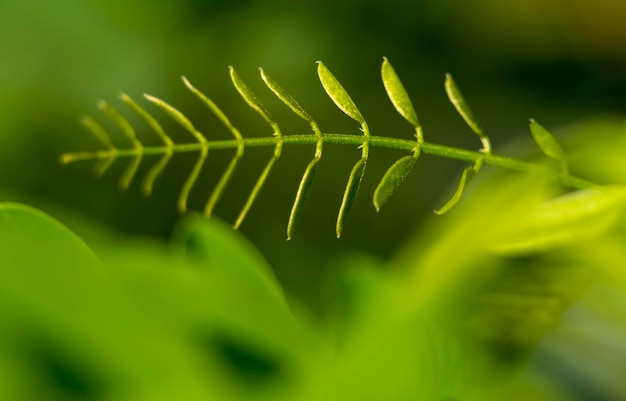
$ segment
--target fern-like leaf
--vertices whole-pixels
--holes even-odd
[[[124,93],[120,95],[121,102],[158,136],[162,146],[144,146],[134,128],[123,114],[104,101],[98,103],[99,108],[121,133],[128,145],[119,149],[113,137],[94,117],[84,117],[81,122],[103,146],[104,150],[63,154],[60,159],[63,164],[84,160],[95,160],[95,174],[102,176],[116,159],[131,159],[120,179],[120,188],[129,188],[144,157],[156,155],[161,157],[147,172],[141,185],[142,192],[146,195],[152,194],[156,180],[165,170],[172,156],[183,153],[197,153],[196,162],[183,184],[178,199],[178,208],[182,214],[187,210],[189,197],[204,167],[210,149],[234,149],[235,153],[207,200],[204,211],[206,218],[211,216],[217,203],[226,190],[247,147],[252,146],[272,146],[275,150],[255,183],[234,224],[237,229],[244,220],[281,155],[284,144],[315,144],[315,154],[307,166],[300,180],[287,225],[287,237],[291,238],[300,219],[321,159],[324,144],[357,145],[361,150],[361,157],[352,168],[343,195],[336,223],[336,235],[340,237],[356,200],[369,158],[370,146],[384,147],[412,153],[398,159],[386,172],[375,190],[373,198],[374,205],[378,211],[406,178],[422,153],[473,163],[464,170],[454,196],[435,212],[441,214],[451,209],[460,199],[467,185],[485,163],[517,171],[542,172],[569,187],[581,189],[592,187],[593,183],[568,174],[563,151],[554,137],[536,122],[531,121],[530,132],[540,148],[548,157],[561,163],[561,169],[556,169],[492,153],[490,140],[482,129],[451,76],[446,75],[445,90],[456,110],[481,141],[482,149],[475,151],[426,142],[414,107],[403,84],[389,61],[383,57],[381,76],[384,88],[394,108],[415,130],[415,139],[408,140],[372,135],[365,119],[348,92],[322,62],[317,62],[317,72],[324,91],[342,112],[360,124],[361,135],[323,133],[311,115],[281,86],[261,68],[259,72],[262,80],[272,93],[293,112],[310,125],[313,134],[283,135],[278,124],[256,95],[233,68],[229,68],[231,81],[241,97],[272,129],[272,135],[259,138],[245,138],[215,103],[182,76],[183,83],[190,92],[203,103],[232,134],[232,140],[208,140],[182,112],[159,98],[145,94],[145,99],[176,122],[193,137],[193,143],[175,143],[152,114]]]

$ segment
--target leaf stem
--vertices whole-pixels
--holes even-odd
[[[482,151],[476,151],[424,141],[421,145],[421,151],[426,154],[463,161],[474,162],[482,157],[485,164],[521,172],[535,172],[542,173],[569,187],[580,189],[588,188],[596,185],[595,183],[579,178],[542,164],[534,163],[492,153],[486,154]],[[350,145],[363,146],[367,142],[370,146],[384,148],[408,151],[413,151],[416,145],[414,140],[408,140],[372,135],[366,139],[362,135],[322,133],[321,138],[324,144]],[[199,152],[207,146],[213,150],[218,149],[236,149],[240,144],[240,140],[226,140],[208,141],[204,144],[198,143],[176,144],[171,147],[165,146],[145,146],[142,151],[143,155],[161,155],[170,152],[174,153]],[[244,147],[255,147],[276,146],[281,140],[283,145],[304,145],[317,144],[320,138],[316,135],[303,134],[287,135],[280,137],[243,138]],[[102,160],[114,156],[118,158],[137,156],[138,149],[134,148],[120,149],[114,148],[95,152],[66,153],[61,156],[60,160],[62,164],[85,160]]]

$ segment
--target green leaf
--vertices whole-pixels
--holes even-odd
[[[383,83],[388,96],[399,114],[403,116],[410,124],[417,128],[420,124],[412,103],[403,85],[392,66],[386,58],[384,58],[381,71]]]
[[[212,216],[212,211],[224,192],[234,174],[236,167],[241,157],[241,156],[238,152],[231,160],[229,164],[218,182],[214,188],[205,206],[204,212],[204,216],[208,218]]]
[[[269,113],[262,104],[256,95],[252,90],[242,79],[237,73],[234,68],[235,67],[230,66],[229,68],[231,79],[235,87],[244,100],[267,121],[270,125],[274,126],[276,124]]]
[[[434,212],[439,215],[444,214],[454,207],[460,200],[466,185],[473,179],[477,172],[476,165],[464,168],[457,188],[450,200],[439,209]]]
[[[377,187],[374,193],[373,200],[374,205],[377,211],[379,211],[383,204],[390,198],[411,171],[417,159],[415,156],[406,156],[396,161],[388,170],[387,170]]]
[[[107,116],[121,130],[124,135],[137,151],[126,170],[125,170],[120,179],[119,184],[120,189],[125,190],[129,187],[138,169],[141,162],[143,151],[143,146],[137,138],[134,130],[126,118],[120,114],[117,110],[104,101],[99,101],[98,106]],[[105,167],[99,167],[98,170],[102,171],[109,167],[105,163]]]
[[[362,157],[354,166],[349,177],[347,185],[345,189],[336,225],[336,230],[337,238],[340,238],[347,219],[356,199],[365,170],[367,159]]]
[[[204,164],[208,155],[208,147],[203,147],[198,158],[191,171],[187,179],[184,183],[180,192],[178,200],[178,209],[180,213],[185,213],[187,210],[187,204],[189,195],[199,176],[202,170]]]
[[[116,148],[109,134],[102,126],[102,125],[92,118],[88,116],[84,116],[81,120],[82,125],[86,127],[111,153],[109,157],[101,159],[95,166],[95,174],[99,177],[105,173],[112,164],[115,159]],[[61,159],[61,163],[65,164],[73,160],[72,155],[63,155]]]
[[[234,127],[226,115],[212,100],[207,97],[199,90],[192,85],[187,78],[183,76],[182,80],[185,86],[205,104],[231,133],[238,142],[236,154],[231,160],[229,164],[211,193],[204,208],[204,214],[207,218],[211,216],[215,206],[221,197],[232,177],[235,171],[237,165],[244,152],[243,138],[238,129]]]
[[[254,93],[243,81],[236,72],[233,67],[229,67],[232,81],[238,91],[245,101],[263,117],[270,125],[274,129],[274,133],[279,139],[276,144],[273,157],[269,161],[260,175],[243,207],[234,224],[234,228],[238,229],[241,225],[264,184],[275,163],[280,157],[282,149],[282,134],[276,122],[271,117],[262,105]]]
[[[120,178],[118,186],[122,190],[126,190],[130,185],[133,179],[136,174],[141,162],[143,153],[139,151],[131,160],[128,166]]]
[[[173,154],[173,152],[166,152],[152,168],[147,172],[141,187],[142,193],[146,196],[150,196],[152,193],[155,181],[163,171],[167,165]]]
[[[626,203],[626,186],[606,186],[587,190],[576,191],[559,197],[543,204],[525,218],[517,225],[511,228],[509,234],[504,236],[498,244],[494,245],[495,250],[506,253],[526,252],[539,250],[576,241],[584,241],[603,233],[616,225]]]
[[[292,238],[293,233],[301,217],[304,207],[304,205],[308,197],[320,158],[316,156],[309,164],[306,169],[300,182],[294,203],[292,207],[288,223],[287,234],[288,240]]]
[[[272,270],[258,250],[241,235],[219,219],[208,220],[196,215],[191,215],[183,220],[176,231],[175,239],[177,243],[181,245],[185,255],[185,259],[202,265],[220,276],[225,275],[237,277],[236,282],[247,287],[261,296],[271,300],[287,310],[287,304],[281,287]],[[251,296],[251,292],[240,295]]]
[[[530,119],[530,130],[533,138],[543,153],[550,158],[563,162],[565,161],[565,155],[560,145],[554,136],[547,130],[533,119]]]
[[[15,203],[0,203],[0,243],[2,247],[0,254],[0,274],[35,274],[31,279],[46,277],[51,279],[50,286],[56,281],[73,280],[72,277],[65,277],[66,272],[73,270],[84,270],[99,266],[100,262],[86,244],[77,236],[59,222],[46,214],[32,207]]]
[[[332,99],[336,106],[348,116],[361,124],[365,124],[365,120],[351,98],[343,87],[334,76],[321,61],[317,61],[318,67],[317,71],[319,78],[328,96]]]
[[[481,138],[486,138],[486,136],[470,108],[463,97],[451,75],[447,73],[445,83],[445,90],[451,102],[470,128]]]
[[[228,118],[225,114],[212,100],[207,97],[190,83],[187,78],[183,76],[182,80],[185,86],[205,104],[223,124],[223,125],[229,129],[229,130],[237,140],[243,140],[243,138],[239,131],[234,127]]]
[[[163,111],[196,138],[198,142],[203,144],[207,142],[206,138],[200,133],[186,116],[180,111],[164,101],[160,99],[150,95],[144,93],[144,97]]]
[[[124,93],[120,94],[120,99],[136,114],[158,135],[165,145],[168,148],[173,146],[174,144],[172,140],[165,132],[161,126],[156,119],[143,108],[139,105],[131,98],[127,94]]]
[[[134,130],[126,118],[121,115],[118,111],[107,103],[102,100],[98,102],[98,106],[107,116],[110,120],[114,122],[130,142],[134,145],[137,143],[137,139],[136,134]]]
[[[168,150],[166,152],[152,168],[147,173],[142,184],[142,191],[145,196],[151,195],[155,181],[167,165],[172,156],[174,143],[170,137],[165,132],[162,127],[155,118],[133,100],[126,93],[120,94],[120,99],[151,128],[163,142],[165,146]]]
[[[269,76],[266,73],[262,68],[259,68],[260,74],[263,80],[269,89],[284,103],[289,107],[292,111],[303,119],[310,123],[314,123],[314,121],[310,115],[304,110],[296,100],[273,79]]]
[[[266,165],[264,169],[257,180],[250,194],[238,216],[233,226],[236,230],[240,227],[257,197],[274,165],[278,159],[280,155],[275,154],[269,161]]]
[[[91,117],[87,116],[83,116],[81,120],[81,124],[87,128],[107,149],[114,149],[115,147],[113,142],[110,136],[100,123],[99,123]]]

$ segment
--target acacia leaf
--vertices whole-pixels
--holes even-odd
[[[231,79],[236,89],[249,106],[259,113],[269,124],[273,126],[275,124],[273,119],[269,113],[265,108],[257,96],[254,92],[243,80],[237,73],[234,68],[235,67],[230,66],[229,69]]]
[[[228,128],[236,139],[239,140],[243,139],[241,135],[238,130],[234,127],[228,118],[222,110],[210,99],[206,96],[199,90],[192,85],[187,78],[183,76],[182,78],[181,78],[184,84],[192,93],[198,97],[200,101],[204,103],[222,123],[226,127]]]
[[[91,117],[87,116],[83,116],[81,120],[81,124],[85,127],[108,149],[114,149],[115,147],[113,142],[110,136],[100,123],[99,123]]]
[[[382,206],[393,194],[411,171],[417,159],[414,155],[410,156],[406,156],[396,161],[386,172],[377,187],[374,193],[373,200],[374,206],[378,212]]]
[[[120,95],[120,99],[136,114],[148,125],[152,128],[152,129],[162,140],[166,147],[170,148],[174,144],[172,140],[165,132],[162,127],[155,118],[139,105],[131,98],[127,94],[123,93]]]
[[[121,131],[124,135],[132,144],[136,144],[137,139],[135,131],[127,119],[114,108],[104,101],[102,100],[98,102],[98,106],[107,116]]]
[[[333,101],[337,107],[350,117],[361,124],[365,124],[365,120],[353,101],[345,89],[328,69],[321,61],[317,61],[318,67],[317,71],[320,81],[326,92]]]
[[[543,153],[550,158],[561,162],[565,161],[565,155],[560,145],[554,136],[547,130],[533,119],[530,119],[530,130],[533,138]]]
[[[206,139],[195,127],[187,117],[181,112],[177,109],[166,102],[158,98],[148,94],[144,94],[145,98],[163,111],[171,118],[184,128],[191,134],[201,143],[205,143]]]
[[[294,231],[301,217],[304,207],[304,205],[309,195],[313,180],[315,176],[320,158],[316,156],[309,164],[306,169],[300,182],[294,203],[292,207],[288,223],[287,234],[288,239],[291,239]]]
[[[446,74],[445,89],[450,101],[469,127],[481,138],[487,138],[486,135],[481,127],[457,86],[454,80],[450,74]]]
[[[336,230],[337,238],[340,238],[347,219],[356,199],[365,170],[367,159],[362,157],[354,166],[350,174],[347,185],[345,189],[336,225]]]
[[[280,156],[275,154],[269,161],[266,165],[264,169],[261,173],[248,197],[233,226],[236,230],[240,227],[261,190],[275,163]]]
[[[204,212],[204,216],[208,218],[211,217],[213,209],[221,197],[229,183],[236,169],[236,167],[241,157],[241,155],[237,153],[231,160],[229,164],[217,183],[214,188],[205,206]]]
[[[381,70],[382,79],[386,92],[392,103],[400,115],[406,119],[410,124],[417,128],[420,124],[412,103],[403,85],[392,66],[386,58],[384,58]]]
[[[290,94],[283,88],[273,79],[261,68],[259,68],[260,74],[267,87],[286,105],[297,115],[308,122],[312,124],[313,120],[311,117]]]
[[[188,177],[184,183],[181,189],[178,200],[178,209],[180,213],[185,213],[187,210],[188,197],[199,176],[201,172],[205,162],[208,155],[208,148],[204,147],[201,151],[199,156],[190,173]]]
[[[448,202],[439,209],[435,211],[436,214],[441,215],[447,213],[451,209],[459,202],[461,198],[466,185],[473,179],[477,172],[476,165],[465,168],[463,171],[459,183],[455,192]]]

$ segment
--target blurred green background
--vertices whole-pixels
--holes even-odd
[[[117,181],[125,165],[119,161],[100,181],[93,178],[89,162],[60,167],[57,159],[62,152],[98,149],[98,144],[78,122],[83,113],[102,118],[94,103],[101,98],[124,110],[116,96],[123,90],[137,100],[145,92],[158,96],[183,111],[210,138],[228,138],[228,133],[182,85],[179,76],[185,75],[224,110],[246,137],[270,135],[269,127],[239,97],[229,81],[227,66],[232,65],[261,98],[287,134],[307,132],[309,128],[273,97],[258,78],[259,65],[281,83],[319,123],[323,131],[359,133],[357,125],[335,108],[322,89],[315,72],[315,60],[323,60],[350,93],[369,123],[373,134],[411,138],[411,129],[393,110],[380,81],[381,56],[388,56],[412,97],[428,141],[478,149],[479,143],[448,103],[443,88],[444,73],[451,72],[499,151],[527,155],[527,118],[533,117],[565,139],[569,128],[600,115],[609,118],[623,114],[626,95],[626,2],[607,0],[526,0],[520,3],[489,0],[358,1],[210,0],[137,0],[131,3],[119,0],[0,1],[0,199],[25,202],[54,214],[87,239],[101,235],[93,226],[127,234],[168,237],[177,217],[176,198],[195,158],[176,156],[148,199],[143,199],[137,179],[126,193],[117,191]],[[316,281],[340,254],[363,251],[386,259],[449,195],[464,164],[423,156],[403,186],[378,215],[371,204],[371,194],[386,169],[403,154],[374,148],[360,195],[341,241],[334,238],[334,223],[347,177],[360,152],[347,146],[327,146],[300,228],[292,241],[285,241],[288,215],[301,174],[313,155],[313,147],[287,147],[241,230],[263,253],[289,291],[312,305],[316,302]],[[215,214],[233,222],[272,149],[250,149]],[[190,199],[191,207],[200,210],[232,153],[214,151]],[[169,135],[190,143],[193,139],[144,102],[162,121]],[[151,132],[138,132],[145,143],[158,143]]]

